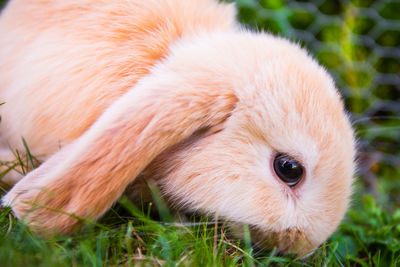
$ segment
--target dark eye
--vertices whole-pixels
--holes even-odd
[[[299,162],[284,154],[278,154],[275,158],[273,163],[274,169],[275,172],[280,179],[291,187],[295,185],[302,179],[303,175],[304,172],[303,167]]]

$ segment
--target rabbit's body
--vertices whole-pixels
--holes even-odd
[[[156,179],[165,195],[186,209],[215,213],[231,222],[251,224],[256,241],[267,246],[275,245],[282,252],[306,252],[323,242],[340,222],[349,202],[354,164],[354,143],[352,131],[339,96],[330,77],[305,51],[283,39],[266,34],[257,34],[239,30],[235,24],[233,7],[209,0],[95,1],[31,1],[13,0],[0,17],[0,100],[6,102],[0,109],[3,121],[0,125],[2,142],[23,151],[21,137],[25,138],[33,154],[46,161],[16,184],[2,201],[12,206],[17,217],[24,217],[30,225],[39,231],[47,230],[65,233],[75,230],[79,223],[75,218],[43,208],[32,209],[32,202],[94,220],[106,212],[141,171],[148,178]],[[300,182],[294,186],[282,181],[273,170],[279,154],[289,155],[304,167]],[[15,177],[8,178],[11,183]]]
[[[31,152],[42,160],[46,159],[61,147],[82,135],[104,111],[108,106],[135,85],[136,81],[148,72],[156,62],[167,56],[169,47],[172,43],[183,36],[205,31],[221,31],[234,27],[234,9],[229,6],[220,6],[211,1],[181,1],[177,0],[161,1],[154,0],[148,1],[26,1],[16,0],[10,2],[6,10],[1,14],[0,35],[0,93],[1,101],[8,103],[1,108],[2,121],[0,127],[3,155],[0,159],[15,159],[8,147],[24,152],[21,140],[23,136],[29,145]],[[21,176],[11,171],[7,180],[11,183]]]

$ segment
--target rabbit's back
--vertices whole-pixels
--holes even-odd
[[[46,158],[64,144],[68,143],[80,136],[100,115],[107,107],[136,83],[138,79],[147,74],[153,65],[168,54],[168,47],[183,35],[195,34],[202,31],[226,30],[234,26],[234,12],[231,6],[218,4],[208,0],[189,1],[179,0],[146,1],[108,0],[33,1],[21,0],[10,1],[0,18],[0,100],[5,103],[1,108],[0,139],[14,148],[21,148],[21,136],[26,139],[33,153]]]

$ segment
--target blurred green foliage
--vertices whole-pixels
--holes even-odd
[[[6,3],[8,1],[6,0],[0,0],[0,9],[2,9]]]

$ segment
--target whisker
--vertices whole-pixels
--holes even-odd
[[[369,121],[373,119],[377,119],[382,120],[384,119],[389,120],[399,120],[400,122],[400,116],[391,116],[384,115],[380,116],[371,116],[363,117],[353,121],[352,123],[355,125],[360,123],[362,122]]]
[[[222,223],[220,222],[208,221],[210,222],[171,222],[163,222],[163,225],[170,226],[182,227],[193,226],[208,225],[212,225],[213,227],[216,223],[218,225],[222,225]]]
[[[373,131],[390,130],[395,130],[400,129],[400,126],[381,126],[377,127],[371,127],[367,129],[364,129],[356,131],[356,133],[363,133]]]

